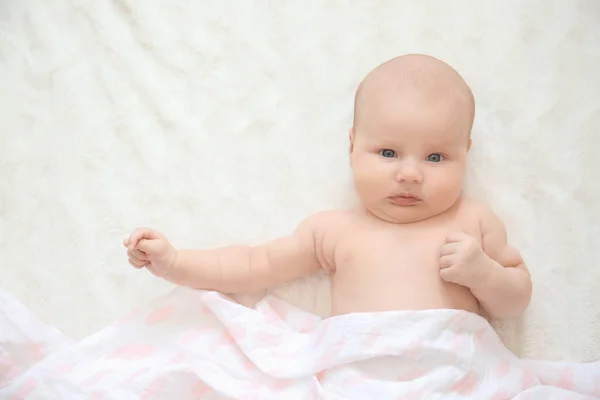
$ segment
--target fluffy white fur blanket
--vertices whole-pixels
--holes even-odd
[[[478,105],[467,192],[489,202],[506,221],[511,241],[521,250],[532,272],[535,285],[533,301],[525,319],[499,327],[508,346],[522,356],[555,360],[588,361],[600,359],[600,269],[597,264],[600,243],[600,169],[595,160],[600,122],[599,26],[600,3],[593,1],[455,1],[450,3],[395,1],[168,1],[4,0],[0,8],[0,288],[16,296],[43,319],[77,339],[98,330],[128,310],[170,289],[170,285],[129,267],[120,241],[137,225],[149,225],[164,231],[177,246],[217,246],[234,242],[255,243],[290,232],[306,214],[327,208],[345,206],[353,201],[347,161],[347,129],[351,121],[353,90],[366,72],[379,63],[400,53],[419,52],[438,56],[457,68],[472,85]],[[278,293],[308,309],[326,313],[328,294],[325,280],[311,279],[278,288]]]

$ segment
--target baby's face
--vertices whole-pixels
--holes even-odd
[[[360,126],[351,131],[351,162],[355,188],[362,203],[372,214],[386,221],[397,223],[409,223],[429,218],[448,210],[461,195],[465,171],[467,154],[470,144],[470,121],[464,110],[449,102],[417,99],[412,96],[396,96],[373,103],[365,112]]]

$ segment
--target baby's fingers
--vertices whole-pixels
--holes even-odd
[[[148,262],[149,262],[145,256],[143,256],[141,252],[137,250],[131,251],[131,250],[127,252],[130,264],[138,268],[140,268],[148,264]]]
[[[456,275],[458,275],[457,271],[453,268],[441,268],[440,271],[439,275],[441,279],[447,282],[451,282],[456,283],[458,276]]]
[[[142,252],[141,250],[135,249],[129,252],[131,253],[131,254],[141,261],[149,261],[149,259],[146,253]]]
[[[457,253],[460,249],[461,247],[460,243],[452,242],[454,243],[448,243],[442,246],[440,255],[443,256],[449,255]]]
[[[445,255],[447,256],[442,256],[439,260],[439,267],[442,269],[448,268],[452,266],[454,264],[453,259],[452,257]]]
[[[446,243],[455,243],[464,241],[472,238],[471,236],[463,232],[457,231],[459,232],[453,232],[447,235],[446,239]]]
[[[140,269],[148,265],[149,264],[148,262],[140,261],[134,261],[133,259],[129,259],[128,261],[130,265],[137,269]]]
[[[152,229],[148,228],[138,228],[131,234],[129,238],[124,241],[124,245],[125,244],[129,250],[135,249],[141,239],[156,239],[160,237],[160,234]]]

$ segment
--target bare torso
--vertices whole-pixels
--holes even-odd
[[[336,226],[326,232],[323,243],[323,252],[334,264],[331,272],[332,298],[331,316],[356,312],[369,312],[395,310],[453,308],[479,313],[479,304],[468,288],[445,282],[439,276],[439,263],[440,249],[449,233],[459,231],[470,234],[481,240],[477,207],[469,200],[461,200],[447,212],[427,220],[409,224],[389,224],[359,211],[348,211],[338,215]]]

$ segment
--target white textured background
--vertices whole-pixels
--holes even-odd
[[[234,242],[255,243],[291,231],[306,214],[352,202],[346,151],[354,89],[367,70],[400,53],[423,52],[445,59],[459,70],[472,85],[478,104],[468,192],[488,201],[506,221],[512,242],[521,249],[533,273],[535,290],[532,304],[524,321],[504,327],[503,334],[514,350],[529,357],[583,361],[600,359],[600,200],[598,154],[600,147],[600,1],[327,1],[57,0],[53,1],[5,0],[0,3],[0,288],[15,295],[44,319],[77,338],[97,330],[131,308],[171,288],[168,284],[129,267],[120,241],[140,223],[161,229],[179,246],[217,246]],[[321,280],[318,291],[308,284],[294,284],[284,292],[306,306],[326,309],[326,287]]]

